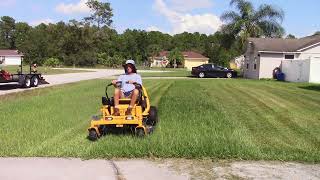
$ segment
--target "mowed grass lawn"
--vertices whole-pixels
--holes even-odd
[[[158,105],[160,121],[155,133],[143,139],[136,138],[130,135],[112,135],[103,137],[96,142],[86,140],[90,117],[99,112],[100,100],[103,93],[106,80],[87,81],[79,83],[29,91],[13,95],[1,96],[0,107],[0,143],[0,156],[34,156],[100,158],[109,158],[124,157],[128,158],[149,157],[156,157],[171,158],[175,157],[196,158],[262,160],[277,160],[311,162],[320,162],[320,85],[285,83],[270,81],[265,81],[217,79],[193,79],[189,80],[145,80],[144,84],[148,88],[152,104]]]
[[[185,69],[179,69],[168,68],[161,70],[157,70],[161,72],[144,72],[140,73],[142,77],[186,77],[191,76],[191,71],[189,71]],[[153,70],[152,68],[151,70]],[[162,72],[160,71],[164,71]]]

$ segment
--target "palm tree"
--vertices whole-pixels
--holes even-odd
[[[171,64],[173,64],[173,67],[176,68],[178,64],[184,64],[184,57],[180,50],[177,48],[173,49],[171,52],[170,50],[169,56],[168,58]]]
[[[152,62],[153,64],[154,60],[155,56],[156,56],[160,53],[161,49],[159,45],[157,44],[152,44],[147,47],[147,52],[148,56],[151,56],[151,62],[150,60],[149,64],[150,66]]]
[[[257,9],[255,9],[250,1],[244,0],[231,0],[230,6],[235,6],[239,12],[232,11],[228,11],[224,13],[221,17],[222,21],[227,22],[222,28],[223,31],[234,35],[241,38],[242,43],[244,43],[248,37],[259,37],[263,36],[268,37],[282,37],[284,34],[284,29],[280,24],[284,18],[284,13],[282,9],[279,9],[271,5],[263,4]]]

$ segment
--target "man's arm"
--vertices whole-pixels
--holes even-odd
[[[123,79],[122,75],[120,75],[117,80],[112,80],[112,83],[115,87],[117,84],[117,82],[122,81],[122,77]]]

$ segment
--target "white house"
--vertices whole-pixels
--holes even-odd
[[[4,66],[9,65],[21,65],[22,60],[24,55],[21,53],[20,53],[16,50],[0,50],[0,65]]]
[[[317,66],[318,61],[316,60],[319,59],[320,61],[320,35],[313,35],[315,36],[310,36],[299,39],[291,39],[269,38],[248,38],[247,50],[245,54],[244,73],[244,77],[254,79],[273,78],[273,72],[278,66],[281,70],[283,63],[286,63],[286,69],[288,69],[288,61],[298,61],[300,62],[309,60],[311,61],[310,66],[313,66],[310,69]],[[309,79],[303,82],[311,82],[310,79],[318,79],[313,76],[320,76],[320,74],[310,74],[310,72],[304,72],[304,74],[309,74]],[[286,75],[295,74],[295,72],[291,72]],[[306,71],[308,68],[304,70],[295,70],[298,71]],[[289,79],[291,77],[287,76]]]

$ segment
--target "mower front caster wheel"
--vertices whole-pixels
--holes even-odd
[[[144,137],[145,136],[145,132],[143,128],[137,128],[135,132],[135,135],[140,138]]]
[[[96,130],[93,129],[89,131],[88,139],[92,141],[96,141],[98,139],[98,135],[96,131]]]

